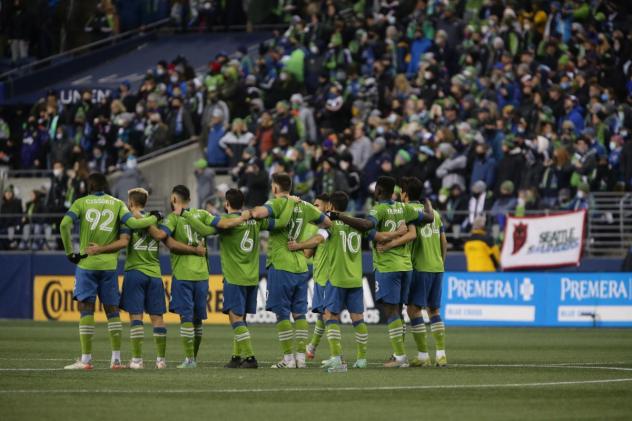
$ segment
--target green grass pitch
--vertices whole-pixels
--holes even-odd
[[[315,362],[306,370],[274,370],[267,368],[279,357],[280,351],[273,326],[252,326],[253,344],[262,368],[258,370],[229,370],[221,367],[230,357],[232,333],[229,326],[206,326],[197,370],[178,370],[174,368],[182,355],[177,326],[169,326],[167,355],[169,370],[153,370],[154,350],[150,327],[146,326],[145,353],[146,369],[142,371],[109,371],[109,346],[105,325],[98,325],[94,345],[95,370],[88,372],[69,372],[60,369],[78,355],[77,325],[73,323],[0,321],[0,420],[151,420],[162,419],[283,420],[486,419],[632,419],[632,329],[562,329],[448,328],[446,336],[449,368],[382,369],[381,362],[390,352],[385,326],[369,326],[369,349],[370,369],[328,374],[320,370]],[[351,357],[355,354],[352,329],[346,325],[342,330],[344,351]],[[324,338],[317,354],[316,362],[327,357],[327,344]],[[123,343],[123,358],[129,359],[129,341]],[[408,354],[413,356],[413,341],[407,337]],[[129,333],[128,326],[124,328],[125,338]]]

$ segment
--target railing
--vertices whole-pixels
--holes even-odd
[[[94,42],[82,46],[29,63],[6,72],[0,75],[0,81],[9,80],[31,72],[36,69],[47,65],[53,62],[68,58],[72,56],[76,56],[100,47],[117,43],[123,40],[139,34],[144,34],[155,30],[171,21],[171,18],[166,18],[140,27],[135,29]]]
[[[32,221],[24,214],[6,214],[0,215],[0,250],[59,250],[61,245],[59,233],[56,224],[60,221],[64,214],[56,213],[43,213],[34,215]],[[624,196],[619,195],[618,207],[625,220],[616,219],[606,228],[597,225],[594,221],[603,212],[598,209],[592,209],[588,211],[588,219],[587,240],[585,244],[585,254],[591,256],[622,256],[629,247],[632,240],[632,193]],[[463,242],[469,234],[454,226],[449,226],[445,233],[452,251],[462,250]],[[208,243],[208,247],[211,252],[218,252],[218,242],[216,238],[210,237]],[[490,234],[498,239],[501,231],[490,224],[489,229]],[[556,211],[543,212],[533,211],[526,214],[555,214]],[[262,251],[266,252],[267,236],[263,235]],[[455,215],[468,217],[468,211],[455,212]],[[78,240],[78,227],[75,226],[73,237],[74,241]],[[355,213],[360,216],[366,213]]]

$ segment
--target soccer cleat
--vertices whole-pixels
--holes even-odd
[[[390,359],[383,364],[384,368],[408,368],[409,366],[408,359],[406,358],[399,360],[396,358],[392,359]]]
[[[342,358],[340,357],[332,357],[330,358],[322,361],[321,364],[321,368],[326,370],[331,367],[335,366],[338,364],[342,363]]]
[[[144,365],[143,361],[133,362],[135,361],[130,361],[128,365],[128,368],[133,370],[144,369]]]
[[[313,360],[315,357],[316,347],[312,344],[311,343],[307,345],[306,350],[306,358],[309,360]]]
[[[224,365],[224,368],[234,369],[236,368],[240,368],[242,361],[241,357],[233,355],[228,363]]]
[[[439,367],[446,367],[447,365],[447,358],[444,354],[444,356],[438,357],[436,360],[436,366]]]
[[[366,359],[359,359],[354,363],[353,368],[363,369],[368,367],[368,363]]]
[[[86,363],[85,363],[78,359],[78,360],[75,361],[75,363],[65,366],[64,369],[69,370],[92,370],[93,366],[90,362]]]
[[[110,368],[114,370],[118,370],[128,368],[123,364],[122,364],[120,360],[116,359],[111,361]]]
[[[156,369],[166,369],[167,367],[166,361],[162,360],[158,361],[156,361],[155,365]]]
[[[296,364],[296,368],[302,369],[303,368],[307,368],[306,359],[306,355],[301,353],[297,353],[295,357]]]
[[[292,369],[297,368],[296,361],[293,359],[289,361],[283,360],[277,363],[272,365],[271,368],[282,368],[280,369],[287,368]]]
[[[425,367],[423,368],[431,367],[432,365],[430,358],[423,359],[415,358],[410,362],[410,367]]]
[[[182,369],[192,369],[197,368],[197,364],[195,360],[191,359],[185,359],[181,364],[177,366],[177,368]]]
[[[257,369],[258,367],[258,363],[255,357],[251,356],[241,361],[241,363],[240,368],[251,369]]]
[[[335,359],[335,361],[325,370],[329,373],[332,373],[347,372],[347,364],[343,362],[339,359]]]

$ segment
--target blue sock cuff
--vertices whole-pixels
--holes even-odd
[[[317,320],[323,321],[323,315],[320,313],[318,313],[317,316]]]
[[[389,324],[397,320],[401,320],[401,317],[399,315],[395,315],[393,316],[392,316],[387,319],[387,323]]]
[[[109,313],[106,315],[108,320],[113,318],[117,318],[120,317],[120,313],[118,311],[116,312]]]
[[[359,319],[361,320],[354,321],[352,322],[352,326],[355,327],[359,325],[360,324],[365,323],[364,319]]]
[[[419,325],[424,323],[424,321],[423,317],[416,317],[418,318],[411,319],[411,325],[414,326]]]
[[[430,323],[437,323],[442,321],[441,316],[439,315],[435,315],[437,316],[432,316],[430,319]]]
[[[181,323],[193,323],[193,317],[186,316],[182,316],[180,317]]]
[[[199,319],[194,319],[193,322],[194,326],[201,326],[203,324],[203,320]]]
[[[242,321],[238,321],[231,324],[232,328],[235,329],[242,326],[246,326],[246,323]]]
[[[337,320],[327,320],[326,325],[334,324],[338,324],[340,322]]]
[[[277,313],[276,315],[277,319],[277,323],[283,321],[291,319],[289,313]]]
[[[84,311],[80,312],[80,317],[92,316],[94,315],[94,311]]]
[[[131,326],[143,326],[143,321],[141,320],[132,320],[131,322]]]
[[[300,320],[305,320],[306,318],[306,316],[304,315],[300,315],[294,318],[295,321]]]
[[[160,334],[162,333],[165,334],[167,333],[167,331],[166,327],[155,327],[157,328],[153,328],[153,333]]]

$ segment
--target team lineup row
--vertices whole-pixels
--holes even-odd
[[[65,369],[91,369],[95,303],[97,296],[105,308],[112,351],[111,368],[143,369],[142,348],[144,337],[143,313],[150,315],[157,354],[156,368],[166,368],[166,330],[163,314],[167,311],[158,255],[159,241],[169,248],[173,278],[168,310],[181,316],[180,334],[184,350],[184,360],[177,368],[194,368],[202,338],[208,292],[209,265],[204,240],[208,235],[219,235],[223,284],[223,310],[228,316],[234,332],[232,357],[226,368],[258,368],[245,315],[255,313],[259,278],[259,246],[261,230],[270,231],[266,268],[268,272],[266,309],[277,316],[276,326],[283,357],[273,368],[306,368],[306,359],[312,359],[323,334],[329,342],[330,357],[321,363],[327,371],[346,371],[341,344],[340,315],[345,308],[350,312],[357,347],[354,368],[367,368],[368,328],[363,318],[362,265],[361,241],[364,237],[373,244],[377,302],[382,303],[388,322],[388,332],[393,354],[384,367],[431,366],[422,309],[427,309],[436,350],[435,365],[446,366],[445,328],[439,314],[442,278],[447,244],[440,216],[428,200],[421,204],[422,183],[415,177],[403,179],[399,201],[394,201],[395,179],[380,176],[375,187],[376,203],[366,219],[346,214],[349,197],[342,191],[318,196],[313,205],[291,195],[292,180],[285,172],[272,175],[272,198],[261,207],[243,211],[244,195],[235,188],[226,192],[225,214],[217,216],[200,209],[189,208],[190,192],[186,186],[176,185],[171,194],[171,213],[165,217],[158,211],[145,212],[148,192],[140,188],[129,190],[127,205],[105,193],[108,189],[106,177],[92,173],[88,180],[89,195],[75,201],[60,223],[60,230],[66,254],[77,267],[73,297],[78,301],[81,358]],[[129,313],[132,358],[128,365],[122,365],[120,354],[122,327],[119,308]],[[319,313],[312,337],[308,342],[307,297],[310,258],[313,262],[314,292],[311,312]],[[402,316],[404,304],[410,320],[410,329],[418,351],[417,356],[409,362],[403,343],[405,327]],[[126,249],[123,289],[119,294],[116,268],[120,249]],[[73,250],[71,232],[74,224],[79,224],[79,253]]]

